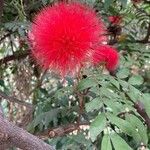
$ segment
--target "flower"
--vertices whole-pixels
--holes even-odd
[[[108,19],[111,24],[118,25],[122,22],[122,17],[120,16],[109,16]]]
[[[49,6],[40,11],[35,18],[30,30],[29,35],[29,40],[32,46],[32,52],[33,56],[36,60],[37,63],[45,69],[50,69],[64,76],[70,73],[73,74],[79,69],[86,59],[91,55],[92,51],[91,47],[95,47],[97,44],[102,42],[106,40],[104,36],[104,26],[101,20],[97,17],[95,12],[89,7],[83,4],[75,2],[69,3],[62,2],[56,4],[52,6]]]
[[[106,69],[109,71],[115,71],[113,70],[117,69],[119,62],[119,55],[116,49],[110,46],[106,45],[100,45],[100,46],[96,48],[94,55],[93,53],[92,61],[95,66],[105,64]]]

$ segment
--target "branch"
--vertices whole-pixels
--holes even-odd
[[[10,102],[13,102],[26,107],[32,109],[33,108],[33,104],[32,106],[31,104],[17,99],[17,98],[10,96],[9,96],[2,91],[0,89],[0,97],[5,99]]]
[[[0,38],[0,43],[4,40],[6,40],[4,39],[8,37],[12,34],[16,32],[15,31],[9,31],[9,32]]]
[[[24,150],[53,150],[55,149],[51,146],[47,144],[35,136],[34,136],[21,128],[18,127],[1,116],[0,117],[0,131],[1,135],[7,135],[7,138],[5,140],[1,141],[0,142],[0,146],[1,150],[3,147],[3,143],[6,147],[7,144],[8,146],[8,144]]]
[[[18,52],[12,55],[4,57],[5,58],[0,59],[0,65],[1,65],[13,60],[19,60],[25,58],[29,55],[29,50],[24,51],[22,53],[18,54],[17,55]]]
[[[0,116],[4,117],[4,115],[1,105],[0,106]]]
[[[147,44],[150,43],[150,41],[140,40],[136,40],[135,43]],[[133,42],[132,41],[132,43],[133,43]]]
[[[81,123],[77,123],[60,126],[56,128],[50,129],[48,129],[41,133],[37,133],[36,135],[45,139],[47,138],[51,138],[63,136],[67,134],[71,133],[76,130],[82,129],[84,125],[85,126],[88,126],[88,128],[90,123],[88,122],[83,122]]]
[[[134,107],[140,115],[144,118],[145,122],[150,130],[150,118],[147,114],[145,110],[144,106],[142,102],[138,101],[138,102],[134,104]]]
[[[2,13],[3,15],[3,10],[4,0],[0,0],[0,22],[1,24]]]

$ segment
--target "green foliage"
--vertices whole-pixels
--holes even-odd
[[[28,42],[27,33],[34,16],[41,8],[56,2],[52,0],[34,0],[30,1],[6,0],[3,10],[2,22],[0,25],[0,90],[17,98],[30,103],[34,105],[35,109],[33,113],[33,117],[27,126],[28,131],[32,133],[43,133],[48,129],[55,129],[61,127],[65,127],[70,124],[81,124],[82,128],[75,128],[75,133],[71,132],[50,138],[45,142],[55,146],[57,150],[84,150],[91,150],[95,149],[108,150],[142,150],[143,147],[149,149],[150,147],[150,140],[149,127],[145,119],[135,106],[139,102],[143,103],[140,107],[149,118],[150,116],[150,51],[149,41],[145,41],[147,36],[149,36],[147,32],[149,24],[150,8],[148,3],[144,2],[134,5],[131,1],[125,0],[81,0],[81,2],[86,3],[93,7],[101,16],[108,28],[110,24],[108,17],[114,15],[118,15],[122,16],[122,22],[119,26],[122,31],[112,43],[118,50],[120,54],[120,64],[117,72],[111,75],[100,68],[86,68],[81,71],[80,78],[74,77],[68,77],[61,79],[56,75],[48,71],[44,72],[36,65],[30,57],[24,57],[18,58],[27,52],[30,48]],[[3,99],[2,103],[5,114],[17,123],[23,119],[18,117],[21,111],[21,118],[26,114],[26,110],[14,104],[11,110],[11,105]],[[80,107],[79,103],[82,99],[83,105]],[[11,56],[12,60],[8,60],[7,56]],[[114,38],[111,35],[109,39]]]
[[[106,123],[106,119],[105,114],[101,113],[101,114],[97,116],[91,124],[90,127],[90,131],[89,129],[90,133],[90,136],[92,141],[96,141],[95,140],[97,136],[98,135],[105,129]]]
[[[141,85],[143,82],[143,78],[139,75],[135,75],[131,77],[130,77],[128,81],[130,84],[135,85]]]
[[[120,150],[120,148],[123,150],[132,150],[132,149],[121,137],[116,134],[112,135],[111,134],[111,139],[114,146],[115,150]]]
[[[112,147],[109,135],[107,134],[103,136],[101,147],[101,150],[112,150]]]

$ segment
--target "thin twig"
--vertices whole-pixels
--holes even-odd
[[[20,105],[25,106],[28,108],[33,108],[33,105],[29,103],[19,100],[17,98],[10,96],[7,95],[7,94],[0,90],[0,97],[6,99],[7,101],[16,103]]]
[[[30,51],[28,50],[24,51],[22,53],[18,54],[18,52],[16,52],[12,55],[4,57],[5,58],[0,59],[0,65],[1,65],[13,60],[19,60],[25,58],[29,55]]]
[[[12,34],[16,32],[14,31],[10,31],[2,37],[0,39],[0,43]]]

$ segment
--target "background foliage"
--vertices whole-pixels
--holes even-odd
[[[7,102],[4,98],[1,101],[4,111],[9,120],[25,128],[30,132],[40,137],[44,138],[46,142],[56,147],[56,149],[72,150],[85,149],[90,150],[94,149],[109,150],[124,150],[139,149],[144,150],[150,148],[150,136],[149,132],[150,126],[150,50],[150,3],[146,0],[140,3],[133,3],[133,1],[123,0],[81,0],[85,3],[92,6],[105,22],[107,27],[111,26],[107,17],[114,15],[118,15],[122,17],[122,22],[116,27],[120,29],[111,32],[109,36],[114,38],[110,40],[110,44],[118,48],[120,55],[120,68],[112,75],[100,68],[90,68],[82,71],[78,79],[69,77],[65,79],[61,79],[56,75],[48,71],[41,70],[33,61],[29,55],[30,47],[28,46],[27,33],[33,17],[42,7],[55,3],[51,0],[5,0],[3,8],[3,13],[0,26],[0,90],[5,93],[14,97],[22,101],[23,105],[28,102],[32,104],[32,109],[27,108],[13,102]]]

